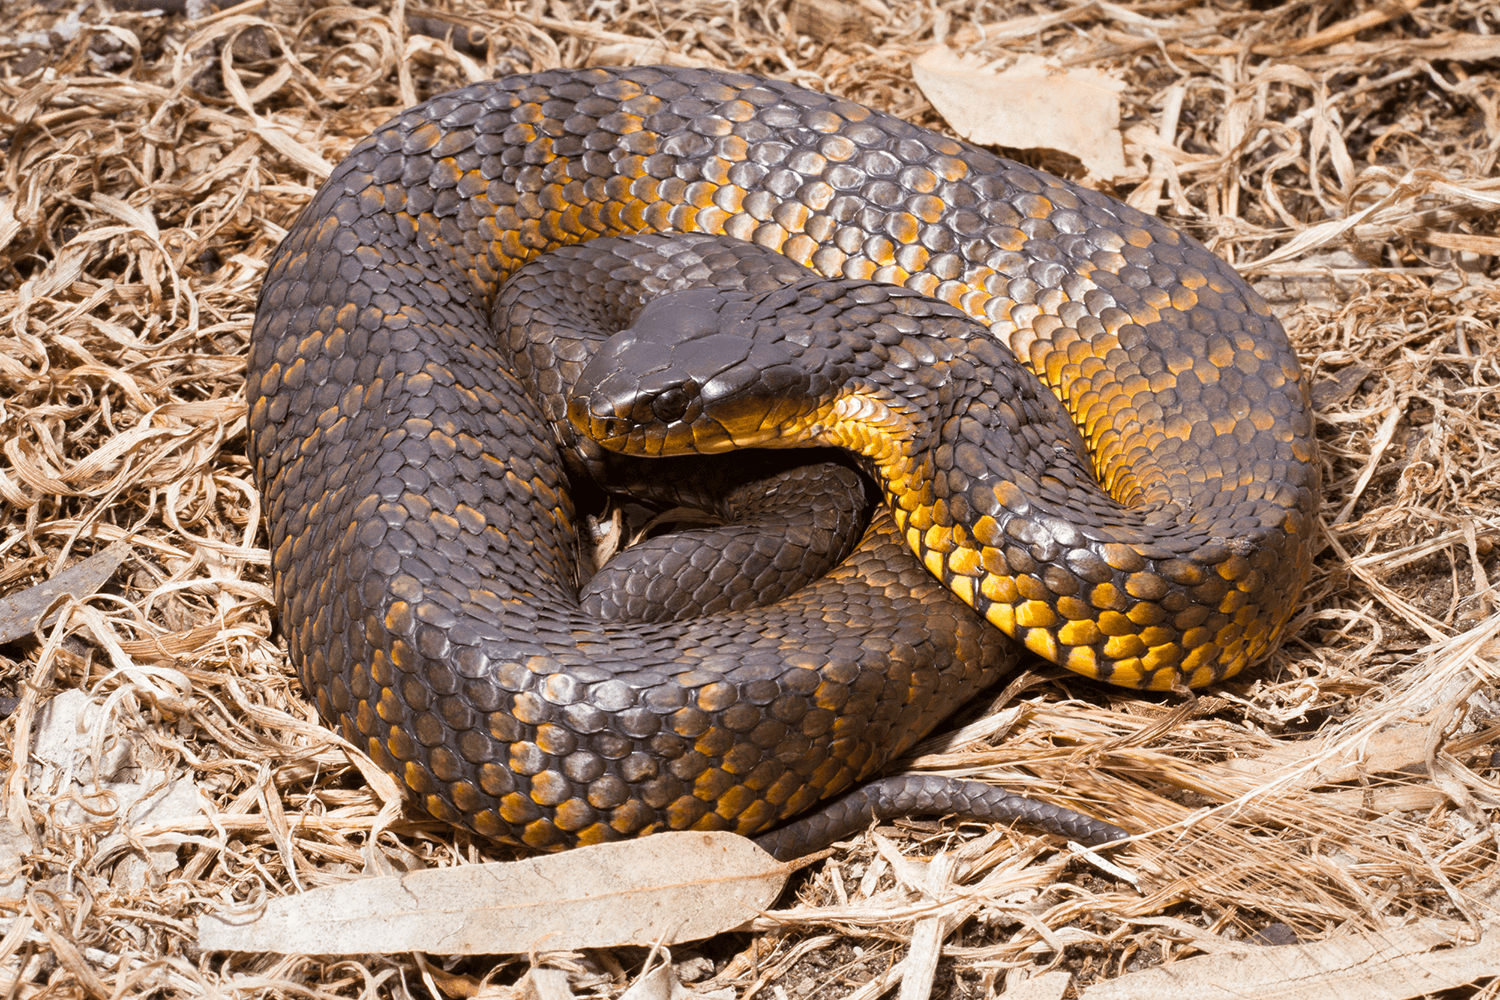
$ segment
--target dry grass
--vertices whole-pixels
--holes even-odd
[[[459,84],[519,70],[595,62],[696,61],[771,74],[834,91],[941,128],[908,75],[909,60],[937,40],[997,61],[1034,51],[1121,77],[1131,170],[1117,192],[1172,219],[1239,264],[1280,312],[1318,387],[1327,540],[1291,640],[1267,665],[1188,701],[1109,690],[1049,671],[1024,677],[995,699],[996,713],[923,746],[915,766],[976,775],[1078,803],[1145,835],[1101,870],[1020,832],[990,838],[968,860],[965,920],[948,937],[934,995],[980,998],[1052,966],[1083,984],[1247,939],[1270,943],[1442,917],[1477,932],[1496,916],[1500,754],[1500,620],[1492,587],[1500,529],[1500,286],[1496,282],[1500,196],[1500,20],[1490,4],[1181,3],[843,3],[846,18],[814,22],[796,1],[438,0],[438,6],[343,7],[310,0],[257,0],[195,20],[47,0],[0,12],[0,593],[14,593],[120,538],[131,552],[109,588],[30,637],[0,645],[0,689],[18,700],[3,730],[10,866],[27,880],[0,907],[19,916],[0,940],[0,983],[10,996],[465,994],[487,976],[508,983],[528,964],[199,954],[191,921],[205,909],[382,871],[486,857],[488,847],[410,814],[394,822],[336,739],[317,726],[273,633],[260,507],[244,456],[243,359],[264,259],[326,171],[359,136],[406,104]],[[866,837],[804,875],[786,909],[752,931],[705,944],[698,969],[735,997],[860,997],[903,955],[921,894],[906,887],[921,869]],[[36,760],[42,706],[65,690],[83,690],[105,707],[81,785]],[[617,996],[642,955],[556,956],[580,995]],[[127,824],[128,788],[187,790],[190,807]],[[911,823],[902,850],[954,840],[953,825]],[[452,41],[408,30],[456,29]],[[112,746],[127,762],[105,774]]]

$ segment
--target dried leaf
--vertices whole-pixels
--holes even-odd
[[[1422,925],[1385,931],[1354,933],[1307,945],[1261,948],[1196,957],[1091,986],[1083,991],[1083,1000],[1134,1000],[1143,996],[1163,1000],[1230,1000],[1253,996],[1260,1000],[1405,1000],[1469,984],[1479,978],[1500,974],[1500,924],[1490,923],[1477,944],[1455,946],[1452,931]]]
[[[694,995],[679,982],[670,964],[666,963],[656,966],[641,976],[621,995],[620,1000],[687,1000]]]
[[[79,601],[90,597],[109,579],[130,550],[129,542],[121,540],[56,574],[52,579],[0,600],[0,642],[7,642],[32,634],[39,625],[51,625],[56,619],[57,611],[47,612],[63,594],[69,594]]]
[[[561,969],[543,968],[530,969],[521,985],[524,991],[523,995],[529,1000],[573,1000],[576,996],[569,985],[567,973]]]
[[[959,135],[976,143],[1020,149],[1053,149],[1078,157],[1091,177],[1107,180],[1125,173],[1123,144],[1119,128],[1119,93],[1124,87],[1118,80],[1088,69],[1050,67],[1040,57],[1024,57],[1011,68],[996,75],[944,47],[934,47],[912,63],[913,76],[927,98]]]
[[[511,862],[425,870],[400,876],[363,879],[274,900],[254,914],[207,914],[199,921],[199,945],[205,949],[330,954],[433,952],[447,954],[498,954],[682,942],[706,938],[740,926],[770,905],[779,894],[788,870],[750,841],[732,834],[673,832],[634,841],[585,848]]]
[[[1062,1000],[1072,982],[1071,973],[1060,971],[1051,971],[1017,983],[1007,983],[1005,994],[1006,1000]]]

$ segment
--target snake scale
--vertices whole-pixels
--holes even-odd
[[[358,144],[322,186],[275,252],[262,289],[248,363],[250,455],[267,510],[276,603],[292,659],[321,713],[402,782],[430,814],[499,841],[550,849],[682,828],[759,833],[868,779],[1016,661],[1016,643],[1082,674],[1145,689],[1195,687],[1233,674],[1276,648],[1309,572],[1319,481],[1306,383],[1282,328],[1231,268],[1190,238],[1108,197],[840,98],[757,77],[708,70],[638,67],[550,71],[474,85],[411,107]],[[886,501],[857,545],[830,572],[772,603],[665,621],[605,621],[580,607],[575,479],[617,450],[640,456],[835,445],[873,474]],[[553,263],[559,247],[628,234],[714,234],[773,257],[709,288],[673,284],[662,308],[625,288],[625,278],[690,276],[720,251],[694,243],[611,242],[612,262]],[[527,274],[596,267],[598,295],[633,328],[597,343],[532,337],[521,320],[559,293]],[[747,321],[791,305],[769,344],[742,339]],[[801,832],[774,847],[783,856],[809,847]],[[761,287],[779,260],[797,272]]]

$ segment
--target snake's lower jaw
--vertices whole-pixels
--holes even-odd
[[[643,397],[613,405],[601,405],[592,397],[583,394],[569,401],[569,418],[577,431],[608,450],[643,457],[659,457],[722,454],[743,449],[786,449],[841,446],[844,442],[832,439],[822,412],[794,397],[776,400],[737,400],[705,409],[696,395],[681,409],[682,419],[668,420],[639,419],[632,414],[660,412],[656,397]]]
[[[569,418],[576,431],[608,451],[646,458],[721,454],[736,450],[768,446],[756,435],[736,436],[709,421],[657,423],[639,421],[617,415],[601,416],[590,413],[586,404],[575,400],[569,405]]]

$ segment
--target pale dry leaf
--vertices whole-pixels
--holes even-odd
[[[620,1000],[687,1000],[693,996],[692,992],[681,984],[669,961],[653,968],[640,977],[621,995]]]
[[[559,969],[537,967],[529,970],[522,983],[523,995],[528,1000],[574,1000],[576,995],[569,984],[567,971]]]
[[[1018,983],[1008,982],[1004,994],[1007,1000],[1062,1000],[1073,981],[1071,974],[1063,971],[1051,971],[1025,980]]]
[[[1039,57],[1025,57],[1003,73],[991,73],[944,47],[933,47],[912,63],[913,76],[925,96],[959,135],[975,143],[1021,149],[1052,149],[1079,158],[1091,178],[1106,180],[1125,174],[1126,167],[1119,123],[1120,82],[1091,69],[1051,67]]]
[[[63,822],[82,823],[115,816],[126,829],[146,829],[171,824],[203,813],[197,785],[189,779],[134,764],[137,751],[130,728],[119,723],[106,706],[84,691],[70,688],[47,700],[39,713],[32,746],[31,782],[36,796],[57,795],[54,813]],[[103,855],[120,846],[113,835],[102,840],[98,851]],[[96,803],[84,807],[83,800]]]
[[[118,726],[95,698],[80,689],[70,689],[58,693],[44,703],[38,715],[30,755],[32,761],[30,779],[34,786],[51,790],[82,777],[108,781],[120,774],[130,765],[131,751]]]
[[[498,954],[682,942],[706,938],[742,925],[768,907],[779,894],[788,870],[747,839],[726,833],[668,832],[640,840],[584,848],[511,862],[423,870],[399,876],[363,879],[277,899],[251,914],[205,914],[199,921],[199,945],[206,950],[265,951],[287,954],[391,954],[414,951],[447,954]]]
[[[36,851],[36,844],[23,828],[7,821],[0,821],[0,899],[18,902],[24,899],[28,883],[25,872],[26,856]]]
[[[1359,932],[1305,945],[1248,948],[1244,951],[1206,955],[1139,972],[1086,988],[1082,1000],[1135,1000],[1141,996],[1164,1000],[1240,1000],[1249,995],[1261,1000],[1405,1000],[1467,985],[1479,978],[1500,974],[1500,924],[1487,923],[1478,943],[1465,943],[1469,926],[1455,923],[1444,928],[1423,924],[1377,932]]]
[[[1296,774],[1295,787],[1355,781],[1372,773],[1397,771],[1424,760],[1429,727],[1412,724],[1398,724],[1369,738],[1358,745],[1342,745],[1323,738],[1292,744],[1278,744],[1264,754],[1227,760],[1222,763],[1201,766],[1205,777],[1239,778],[1248,779]]]

